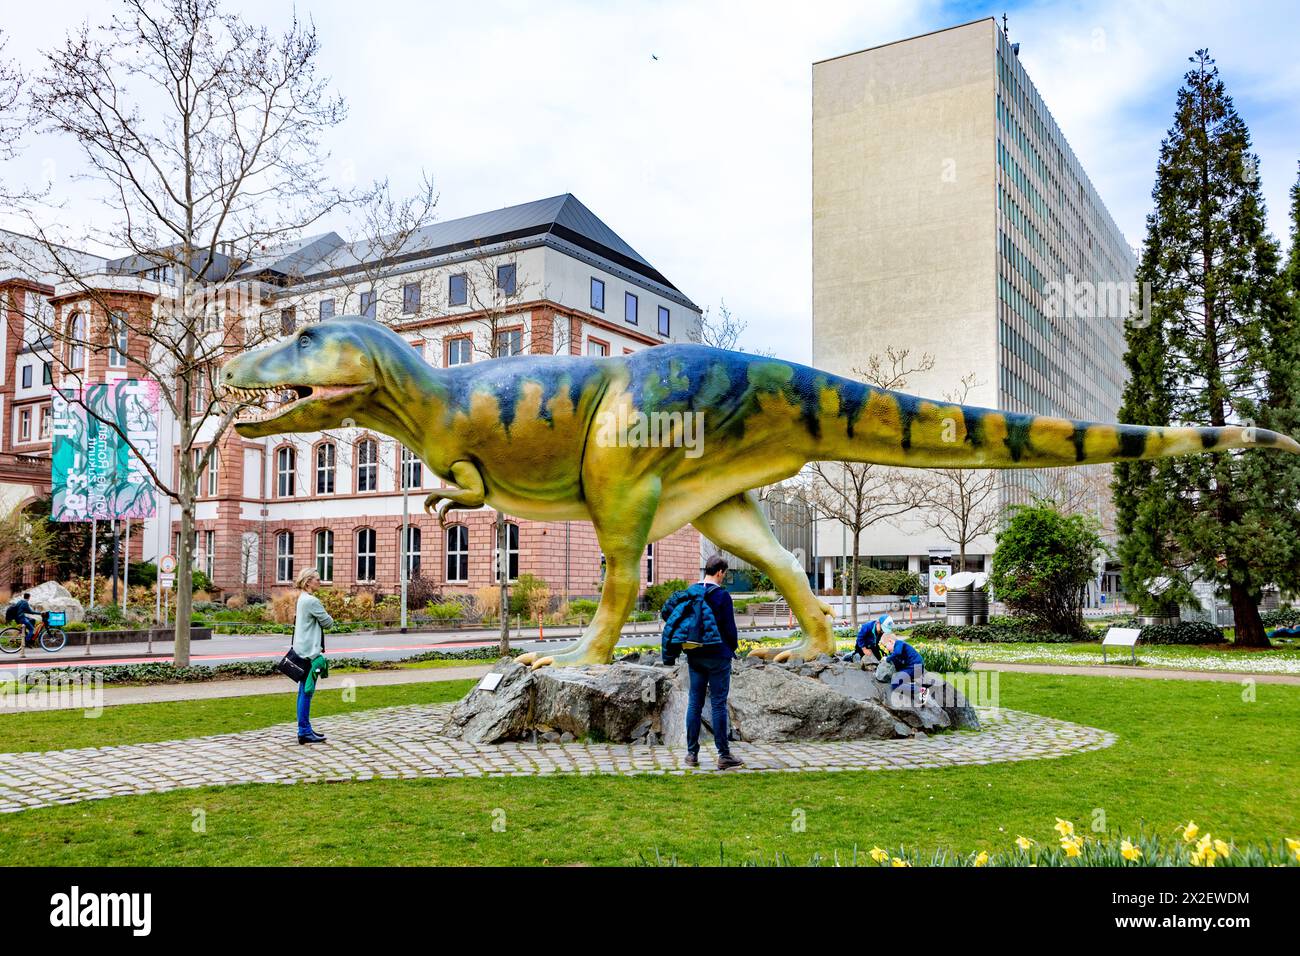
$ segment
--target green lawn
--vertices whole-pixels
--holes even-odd
[[[1136,654],[1139,666],[1241,673],[1300,674],[1300,648],[1288,643],[1268,649],[1236,649],[1230,646],[1139,645]],[[967,653],[976,661],[1079,665],[1099,665],[1104,662],[1100,642],[1063,643],[985,643],[954,641],[932,642]],[[1106,651],[1110,662],[1131,663],[1128,648],[1117,648]]]
[[[1049,844],[1056,816],[1072,819],[1084,833],[1100,808],[1111,830],[1148,828],[1166,835],[1190,818],[1214,835],[1244,843],[1300,836],[1300,795],[1293,783],[1300,766],[1300,687],[1259,684],[1250,703],[1238,684],[1009,674],[1000,675],[1002,705],[1109,728],[1120,740],[1107,750],[1057,760],[925,771],[614,778],[588,777],[383,781],[336,785],[244,786],[115,799],[8,815],[0,828],[0,849],[5,860],[66,864],[629,864],[658,852],[688,863],[717,862],[720,848],[731,862],[782,852],[793,861],[903,844],[965,852],[1009,847],[1018,833]],[[287,719],[289,695],[110,710],[100,719],[70,726],[56,714],[0,716],[0,733],[11,747],[24,734],[9,725],[30,721],[26,739],[47,746],[160,737],[242,729]],[[358,707],[455,697],[469,685],[451,683],[362,689]],[[334,691],[321,694],[320,714],[345,710]],[[196,809],[206,812],[206,833],[191,829]],[[115,734],[92,728],[111,719]]]

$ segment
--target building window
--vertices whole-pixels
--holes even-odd
[[[448,528],[446,532],[447,545],[446,550],[446,579],[448,583],[468,583],[469,537],[467,525],[455,525]]]
[[[356,465],[357,480],[356,485],[358,492],[377,491],[378,455],[378,444],[374,439],[364,439],[357,444]]]
[[[449,367],[462,364],[469,364],[472,360],[472,340],[467,337],[447,339],[447,352],[446,365]]]
[[[42,440],[49,440],[51,432],[52,414],[51,406],[44,405],[39,408],[39,438]]]
[[[27,442],[31,440],[31,410],[28,408],[19,409],[18,418],[18,433],[20,442]]]
[[[609,353],[609,347],[607,343],[594,339],[589,339],[587,345],[587,355],[597,357],[606,357]]]
[[[419,488],[423,486],[422,461],[403,445],[401,453],[401,488]]]
[[[49,362],[44,362],[42,366],[42,384],[47,386],[52,384],[52,364]]]
[[[215,531],[204,531],[204,565],[203,569],[211,582],[214,571],[215,547]]]
[[[403,290],[403,314],[413,314],[418,312],[420,307],[421,292],[419,283],[404,283]]]
[[[81,312],[75,312],[70,323],[70,333],[71,343],[69,353],[69,365],[74,372],[84,372],[85,356],[85,315]]]
[[[631,324],[638,324],[638,299],[635,294],[628,292],[625,295],[625,321]]]
[[[212,497],[217,495],[218,489],[219,449],[213,448],[206,473],[207,479],[207,492],[208,496]]]
[[[21,372],[21,388],[31,388],[33,381],[33,369],[31,365],[23,365]]]
[[[295,493],[296,463],[296,453],[294,449],[288,446],[281,446],[276,453],[276,491],[277,497],[292,497]]]
[[[518,578],[519,568],[519,525],[512,522],[506,522],[506,546],[508,570],[508,581],[514,581]],[[500,544],[498,536],[494,532],[494,565],[496,569],[496,580],[500,582]],[[499,526],[494,525],[494,531],[499,533]]]
[[[449,306],[462,306],[467,304],[468,298],[467,292],[468,288],[467,276],[463,274],[454,274],[449,276],[448,295]]]
[[[670,313],[668,308],[661,306],[658,309],[658,331],[661,336],[669,336],[670,332]]]
[[[591,308],[596,311],[605,312],[605,282],[592,276],[591,281]]]
[[[376,296],[375,291],[372,290],[360,293],[360,306],[361,314],[366,317],[372,319],[376,319]]]
[[[357,556],[356,577],[357,582],[373,582],[376,577],[376,531],[372,528],[364,528],[357,531],[356,542]]]
[[[646,570],[646,577],[645,579],[647,584],[653,584],[655,580],[654,573],[654,566],[655,556],[653,543],[647,544],[645,560]]]
[[[278,583],[291,583],[294,578],[294,537],[292,532],[285,531],[276,534],[276,579]]]
[[[496,332],[495,355],[501,357],[522,354],[522,329],[512,329]]]
[[[125,318],[117,313],[110,313],[109,324],[110,347],[108,361],[109,368],[126,368],[127,364],[128,335]]]
[[[515,295],[517,286],[517,272],[515,263],[498,265],[496,272],[497,288],[507,296]]]
[[[421,566],[421,548],[422,538],[421,529],[414,525],[407,525],[406,547],[402,549],[407,560],[407,574],[408,580],[419,575]]]
[[[323,582],[332,582],[334,566],[334,533],[326,528],[315,532],[315,559],[317,572]]]
[[[333,494],[335,490],[336,456],[336,446],[332,443],[327,442],[318,446],[316,452],[316,494]]]
[[[331,318],[335,315],[335,298],[323,298],[319,304],[319,318],[323,320]]]
[[[287,336],[293,333],[296,328],[296,310],[292,307],[281,309],[280,316],[280,329],[281,335]]]

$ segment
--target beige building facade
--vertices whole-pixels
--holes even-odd
[[[1019,51],[990,18],[813,64],[813,359],[816,366],[850,376],[888,348],[910,351],[909,365],[932,357],[933,367],[909,375],[902,390],[936,398],[963,397],[967,404],[1093,420],[1114,419],[1123,386],[1123,326],[1136,264],[1133,254],[1019,61]],[[930,552],[958,546],[930,524],[923,510],[864,532],[860,551],[878,566],[927,570]],[[1059,475],[1017,471],[1001,477],[995,508],[1058,492]],[[822,520],[816,544],[825,572],[852,549],[841,524]],[[1108,511],[1104,482],[1072,475],[1069,495],[1077,506]],[[984,535],[966,548],[978,567],[992,551],[992,535]]]

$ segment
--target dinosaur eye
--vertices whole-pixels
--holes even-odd
[[[305,335],[299,337],[298,344],[300,348],[306,348],[310,346],[311,342],[310,337]]]

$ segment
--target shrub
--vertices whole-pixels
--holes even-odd
[[[1264,612],[1260,615],[1265,628],[1282,627],[1295,627],[1300,626],[1300,608],[1280,608],[1275,610]]]
[[[1175,624],[1149,625],[1143,628],[1139,639],[1142,643],[1160,645],[1186,645],[1221,644],[1227,641],[1222,629],[1208,622],[1192,621],[1181,621]]]
[[[464,608],[461,603],[454,601],[445,601],[437,603],[428,603],[425,607],[425,614],[436,622],[449,622],[460,618],[463,614]]]
[[[1013,507],[1007,527],[998,534],[989,581],[998,597],[1019,615],[1031,615],[1043,622],[1046,630],[1081,638],[1090,636],[1082,617],[1081,595],[1084,585],[1092,578],[1094,561],[1105,551],[1094,519],[1081,515],[1064,515],[1048,502],[1040,502],[1034,505]]]
[[[584,621],[589,622],[596,612],[598,605],[597,601],[586,599],[574,599],[569,602],[567,617],[575,621],[580,619]]]
[[[68,622],[61,628],[66,632],[83,632],[89,630],[89,627],[86,622],[83,621],[79,622]]]
[[[226,602],[226,608],[237,611],[247,607],[248,603],[247,598],[241,594],[234,594],[229,597]]]
[[[422,609],[431,604],[436,604],[442,602],[442,592],[439,586],[431,580],[422,576],[418,570],[407,580],[407,605],[408,611]]]
[[[131,563],[129,570],[129,581],[133,584],[138,584],[150,589],[155,586],[158,573],[156,565],[152,562]]]
[[[689,587],[689,583],[682,579],[675,579],[647,586],[643,596],[643,600],[646,609],[657,613],[670,596],[675,592]]]
[[[293,624],[296,618],[297,591],[289,591],[277,595],[271,599],[269,617],[271,621],[280,624]]]
[[[543,579],[528,573],[520,574],[510,591],[509,610],[512,617],[532,618],[544,612],[549,603],[549,587]]]
[[[212,584],[210,579],[204,571],[196,569],[192,571],[192,583],[193,591],[211,592],[212,588]]]
[[[478,588],[474,593],[474,608],[484,623],[489,623],[499,620],[500,612],[500,590],[498,586],[490,585]]]
[[[971,670],[971,655],[953,649],[921,645],[916,647],[922,658],[923,666],[926,670],[938,673],[967,672]]]

